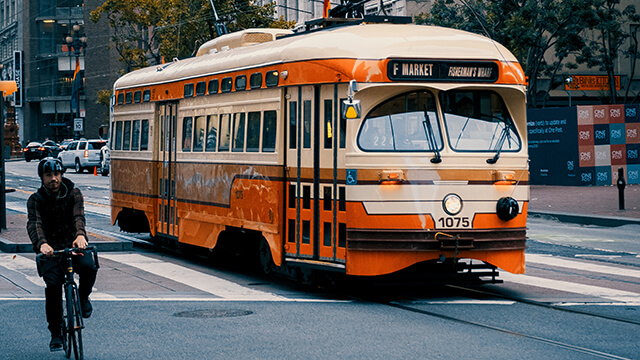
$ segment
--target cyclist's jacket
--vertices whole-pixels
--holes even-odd
[[[35,252],[40,253],[41,244],[48,243],[54,250],[60,250],[66,247],[71,247],[73,242],[78,235],[82,235],[86,237],[83,195],[79,189],[75,187],[72,181],[63,177],[58,194],[52,194],[43,186],[30,196],[27,202],[28,217],[27,230]]]

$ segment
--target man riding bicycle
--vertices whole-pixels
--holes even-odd
[[[60,250],[67,247],[86,248],[88,244],[86,236],[83,195],[79,189],[75,187],[72,181],[62,176],[65,170],[60,160],[52,158],[45,158],[38,164],[38,174],[42,182],[42,186],[30,196],[27,202],[28,215],[27,230],[34,247],[34,251],[48,256],[52,255],[54,250]],[[45,294],[46,302],[46,317],[51,334],[50,351],[62,350],[62,287],[64,280],[64,269],[58,259],[51,257],[44,260],[40,264],[41,273],[46,284]],[[97,269],[91,256],[73,256],[73,269],[80,275],[79,292],[82,314],[85,319],[91,316],[92,308],[89,297],[96,279]]]

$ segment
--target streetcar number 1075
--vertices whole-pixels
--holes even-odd
[[[439,227],[444,228],[467,228],[471,226],[470,219],[467,217],[442,217],[437,220]]]

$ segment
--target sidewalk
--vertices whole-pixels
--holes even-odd
[[[530,189],[530,201],[528,206],[529,216],[536,216],[541,215],[554,217],[561,221],[567,222],[605,226],[617,226],[627,224],[640,224],[640,185],[627,185],[624,191],[625,210],[619,210],[618,189],[614,186],[596,186],[582,187],[560,186],[546,186],[532,185]]]
[[[0,230],[0,251],[7,253],[18,253],[33,252],[33,247],[26,230],[27,219],[27,215],[13,211],[7,209],[6,219],[7,229]],[[90,244],[96,246],[99,252],[108,251],[124,251],[129,250],[133,247],[131,242],[114,239],[94,233],[88,232],[88,236]]]

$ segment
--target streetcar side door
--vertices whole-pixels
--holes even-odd
[[[344,242],[340,241],[340,231],[346,232],[346,211],[344,211],[344,179],[344,154],[344,146],[336,136],[340,129],[337,101],[337,85],[319,85],[287,88],[286,117],[286,212],[286,255],[287,259],[318,260],[325,262],[344,263]],[[341,194],[343,202],[341,207],[339,199]]]
[[[177,238],[178,234],[177,224],[176,197],[176,187],[175,176],[176,168],[177,116],[178,102],[160,103],[157,115],[158,147],[158,164],[157,179],[158,183],[157,228],[157,233],[162,236]]]

